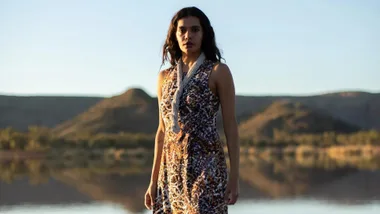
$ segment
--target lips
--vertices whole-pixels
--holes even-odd
[[[183,45],[186,47],[190,47],[194,45],[193,43],[189,42],[188,42]]]

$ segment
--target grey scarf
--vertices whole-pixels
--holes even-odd
[[[177,88],[175,92],[174,97],[172,101],[172,125],[171,130],[175,133],[179,133],[180,129],[178,122],[179,101],[181,96],[183,92],[184,87],[187,85],[190,80],[194,75],[198,69],[203,63],[205,59],[205,56],[203,52],[202,52],[192,67],[190,68],[185,77],[183,77],[183,70],[182,72],[183,62],[181,58],[177,64]]]

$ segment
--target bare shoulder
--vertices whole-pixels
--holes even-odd
[[[160,99],[162,91],[162,88],[164,81],[168,75],[170,71],[170,68],[166,68],[168,69],[161,70],[158,75],[157,80],[157,93],[159,97],[159,99]]]
[[[163,81],[169,72],[170,68],[166,68],[168,69],[161,70],[158,75],[158,79],[162,81],[162,79]]]
[[[229,68],[227,64],[221,62],[217,62],[216,64],[215,62],[214,69],[216,71],[225,70],[229,70]]]
[[[219,83],[223,83],[232,81],[232,74],[228,65],[224,63],[218,62],[220,63],[215,64],[215,65],[212,72],[214,77],[217,84]]]
[[[171,68],[166,68],[168,69],[161,70],[158,75],[158,80],[157,78],[158,82],[159,87],[160,86],[162,85],[164,81],[167,77],[170,72]]]

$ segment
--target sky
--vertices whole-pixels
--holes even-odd
[[[161,52],[171,18],[180,8],[188,6],[197,6],[208,16],[215,31],[217,44],[232,73],[234,79],[236,94],[241,95],[310,95],[341,91],[357,91],[380,92],[380,0],[286,0],[228,0],[210,1],[162,0],[158,1],[136,0],[0,0],[0,94],[17,95],[113,96],[122,93],[130,88],[141,88],[152,96],[156,96],[157,76],[161,68]]]

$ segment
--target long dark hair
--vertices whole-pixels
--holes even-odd
[[[205,53],[206,59],[210,60],[214,62],[218,62],[222,59],[220,51],[216,44],[215,39],[215,34],[210,22],[208,18],[201,10],[196,7],[185,7],[178,11],[173,17],[170,24],[167,35],[166,40],[163,46],[162,59],[162,64],[169,60],[171,65],[175,65],[177,61],[181,58],[182,52],[178,44],[176,37],[176,33],[178,20],[189,16],[193,16],[198,18],[200,22],[201,26],[203,30],[203,38],[201,46],[201,50]]]

